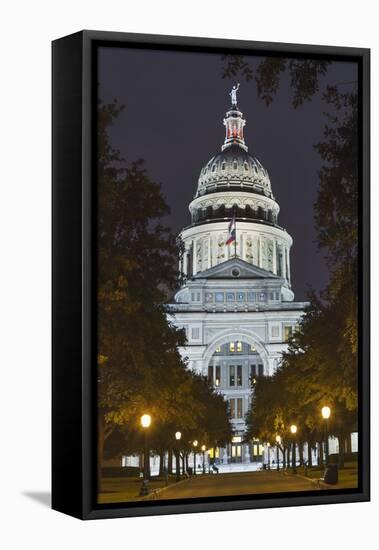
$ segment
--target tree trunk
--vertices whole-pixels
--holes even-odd
[[[285,447],[283,446],[282,450],[283,466],[283,471],[286,467],[286,460]]]
[[[303,466],[304,464],[304,444],[303,442],[299,442],[298,448],[299,456],[299,466]]]
[[[291,461],[290,460],[291,456],[290,458],[290,446],[288,446],[287,449],[287,458],[286,463],[287,461],[287,467],[289,466]]]
[[[339,468],[344,468],[345,456],[346,436],[343,434],[338,437],[339,443],[339,453],[338,464]]]
[[[162,449],[161,448],[159,455],[159,475],[161,478],[164,474],[164,461],[165,451]]]
[[[310,442],[308,440],[307,445],[307,455],[308,467],[312,467],[312,447]]]
[[[322,467],[324,466],[323,453],[323,444],[322,439],[319,443],[318,441],[318,466]]]
[[[169,449],[168,452],[168,469],[167,467],[168,474],[172,474],[172,464],[173,454],[172,449]]]
[[[346,438],[346,452],[347,454],[351,454],[352,452],[351,435],[350,433],[349,433]]]
[[[186,473],[188,473],[189,466],[188,459],[188,455],[186,452],[185,457],[185,463]]]

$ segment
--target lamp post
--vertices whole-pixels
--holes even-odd
[[[330,407],[326,406],[325,406],[321,408],[321,413],[324,420],[324,430],[325,452],[325,465],[328,465],[329,461],[329,444],[328,437],[329,439],[328,430],[328,422],[331,412],[331,411]]]
[[[175,433],[176,445],[176,449],[175,447],[176,455],[176,481],[180,481],[180,466],[179,447],[179,442],[181,439],[181,435],[182,435],[180,431],[178,431]]]
[[[149,489],[149,453],[147,441],[147,430],[150,426],[151,422],[151,415],[147,414],[142,415],[140,420],[144,435],[144,451],[143,474],[143,480],[142,485],[140,491],[141,496],[149,494],[150,490]]]
[[[194,455],[194,459],[193,463],[194,465],[194,475],[196,475],[196,448],[198,444],[198,441],[196,440],[193,441]]]
[[[269,471],[270,469],[270,444],[271,443],[267,442],[267,467]]]
[[[292,473],[297,473],[296,466],[296,440],[297,426],[295,425],[291,425],[290,428],[291,433],[293,437],[292,446]]]
[[[281,436],[279,435],[277,435],[275,439],[276,439],[277,453],[277,470],[278,472],[280,468],[279,463],[279,449],[281,442]]]
[[[204,445],[202,445],[201,450],[202,450],[203,464],[202,463],[203,469],[203,474],[205,474],[205,456],[206,446]]]

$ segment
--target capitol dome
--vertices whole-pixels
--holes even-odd
[[[276,202],[272,192],[271,184],[268,172],[257,159],[250,154],[244,139],[243,130],[246,122],[236,103],[233,103],[223,121],[226,130],[225,139],[220,152],[211,158],[201,170],[195,195],[189,207],[193,224],[234,217],[242,219],[249,219],[276,225],[279,211],[279,206]]]
[[[209,160],[206,165],[202,168],[198,182],[196,197],[211,193],[230,190],[235,192],[237,190],[251,192],[264,195],[268,197],[273,198],[269,176],[267,171],[258,160],[249,154],[246,147],[242,147],[239,143],[231,143],[220,152]]]

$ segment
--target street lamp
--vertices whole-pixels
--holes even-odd
[[[205,456],[206,446],[204,445],[202,445],[201,450],[202,450],[203,462],[203,474],[205,474]]]
[[[292,473],[296,474],[297,473],[296,466],[296,440],[297,426],[295,425],[291,425],[290,428],[291,433],[293,437],[292,448]]]
[[[149,494],[150,490],[149,489],[149,452],[147,442],[147,430],[150,426],[151,422],[151,416],[148,414],[143,414],[140,419],[141,425],[143,429],[144,435],[144,452],[143,475],[143,480],[142,485],[140,491],[141,496]]]
[[[182,434],[180,433],[182,432],[178,431],[175,433],[176,445],[176,481],[180,481],[180,466],[179,447],[179,442],[181,439]]]
[[[281,437],[280,435],[276,435],[276,438],[275,438],[277,446],[277,470],[278,472],[280,468],[279,463],[279,449],[281,442]]]
[[[271,443],[267,442],[267,456],[268,470],[270,470],[270,444]]]
[[[198,442],[199,441],[195,440],[193,442],[194,452],[193,450],[194,454],[194,475],[196,475],[196,447],[198,446]]]
[[[330,416],[331,412],[331,411],[330,407],[326,406],[325,406],[321,408],[321,413],[324,420],[324,429],[325,451],[325,464],[328,465],[329,461],[329,443],[328,438],[329,440],[328,429],[328,420]]]

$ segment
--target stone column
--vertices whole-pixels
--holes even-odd
[[[291,280],[290,263],[290,251],[288,247],[287,249],[287,276],[289,284],[291,285]]]
[[[193,250],[193,268],[192,272],[194,276],[195,275],[197,271],[197,242],[195,238],[192,242]]]
[[[258,241],[259,259],[259,267],[263,268],[263,257],[262,259],[263,253],[263,243],[262,236],[259,236]]]
[[[212,265],[212,251],[211,246],[212,248],[212,241],[211,236],[209,233],[208,240],[208,270]]]
[[[273,273],[276,274],[277,274],[277,249],[276,240],[274,237],[273,242]]]
[[[183,257],[183,273],[186,275],[188,275],[188,251],[185,247]]]
[[[212,243],[212,267],[217,265],[218,244],[218,236],[219,235],[215,234],[211,237]]]
[[[285,279],[287,279],[286,266],[286,248],[284,244],[282,246],[282,277]]]

